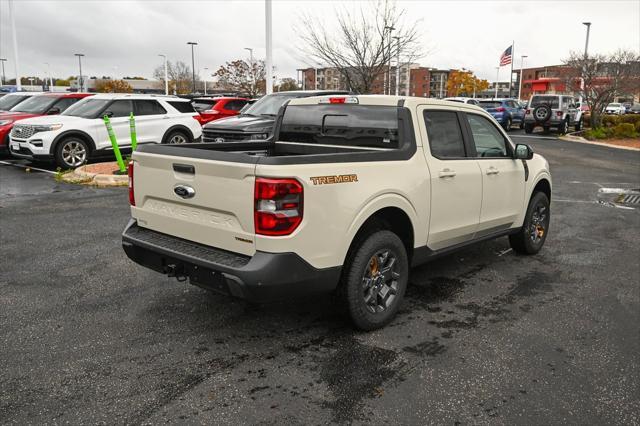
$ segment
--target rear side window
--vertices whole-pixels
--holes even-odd
[[[194,113],[196,112],[193,106],[190,102],[180,101],[168,101],[168,104],[175,108],[178,112],[183,113]]]
[[[398,125],[398,107],[354,105],[341,104],[329,105],[295,105],[287,107],[280,128],[279,140],[284,141],[365,147],[388,148],[399,148]]]
[[[136,113],[135,111],[135,115],[139,116],[146,115],[161,115],[166,114],[166,110],[155,100],[135,100],[134,102]]]
[[[131,100],[115,100],[112,104],[108,106],[105,112],[112,112],[112,118],[117,117],[126,117],[130,116],[131,112],[133,112],[133,106]]]
[[[219,102],[218,100],[199,99],[193,101],[192,104],[196,111],[202,111],[212,109],[215,104]]]
[[[441,159],[465,157],[464,143],[459,121],[456,112],[448,111],[424,111],[424,117],[431,154],[435,157]]]

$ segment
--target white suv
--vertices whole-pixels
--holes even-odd
[[[130,150],[131,144],[129,118],[132,111],[135,117],[137,140],[139,144],[152,143],[186,143],[200,140],[202,133],[201,125],[197,120],[198,113],[194,110],[189,100],[168,96],[117,94],[100,94],[80,101],[60,115],[39,117],[23,120],[14,126],[10,135],[10,151],[15,157],[43,161],[54,161],[59,167],[66,168],[78,167],[92,157],[113,156],[113,149],[103,119],[105,115],[109,116],[119,145],[126,152]]]

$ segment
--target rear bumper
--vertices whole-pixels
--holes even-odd
[[[341,271],[340,267],[321,269],[314,268],[295,253],[270,253],[257,251],[253,256],[246,256],[199,244],[140,227],[135,220],[130,220],[122,235],[123,248],[128,257],[136,263],[161,273],[179,278],[188,278],[192,284],[214,291],[255,302],[266,302],[317,293],[327,293],[335,289],[338,283]]]

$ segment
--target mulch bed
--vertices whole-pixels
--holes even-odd
[[[82,167],[81,170],[88,173],[105,174],[110,175],[119,170],[118,164],[115,160],[111,162],[104,162],[98,163],[88,164]]]

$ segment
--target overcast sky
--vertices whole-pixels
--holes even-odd
[[[196,68],[202,75],[206,66],[212,72],[226,61],[249,56],[243,47],[253,47],[255,58],[264,57],[264,0],[185,1],[51,0],[41,1],[15,0],[15,8],[21,75],[43,75],[48,61],[53,76],[77,75],[77,60],[73,53],[84,53],[82,74],[152,77],[153,69],[163,62],[158,53],[166,53],[170,59],[192,63],[187,41],[196,41]],[[520,55],[528,55],[524,67],[558,64],[573,50],[584,50],[585,28],[580,22],[592,21],[589,51],[603,53],[622,48],[640,50],[640,0],[614,1],[566,1],[559,0],[513,1],[398,1],[398,7],[406,9],[409,20],[420,20],[423,44],[432,52],[419,61],[423,66],[472,69],[482,78],[495,80],[495,69],[501,52],[515,40],[515,69],[520,67]],[[296,68],[307,66],[299,52],[301,43],[293,28],[302,12],[317,14],[330,28],[334,23],[335,9],[341,7],[358,7],[368,2],[344,1],[273,0],[273,34],[274,62],[277,77],[296,77]],[[13,54],[7,0],[0,0],[0,57],[7,58],[6,73],[8,78],[14,77]],[[508,67],[503,67],[500,74],[506,78]]]

